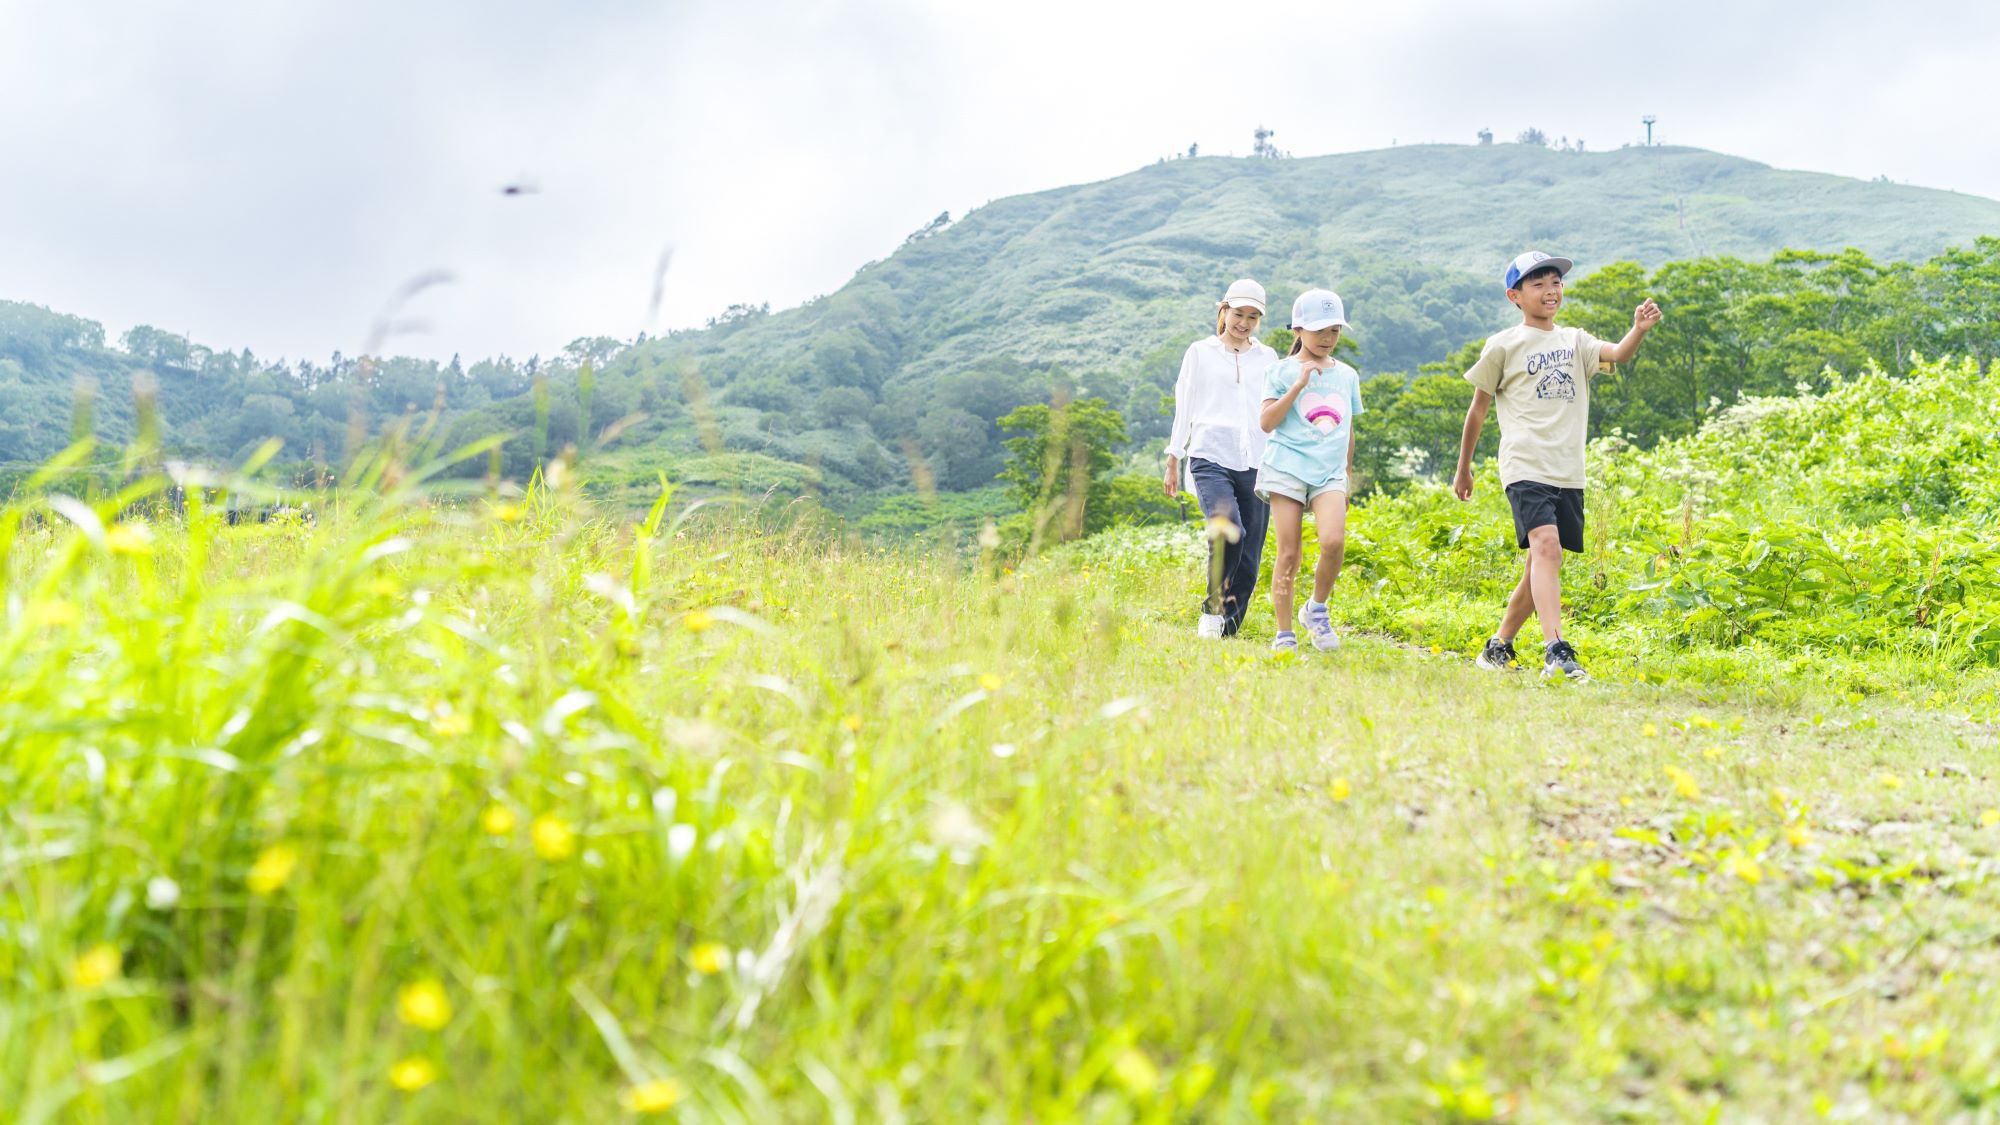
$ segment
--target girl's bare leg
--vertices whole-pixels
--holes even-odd
[[[1271,595],[1279,631],[1295,631],[1294,609],[1295,581],[1301,558],[1301,542],[1304,507],[1299,501],[1274,493],[1270,496],[1271,524],[1277,534],[1277,552],[1273,566]]]
[[[1316,525],[1319,553],[1315,571],[1313,602],[1325,603],[1343,565],[1347,511],[1347,494],[1343,492],[1326,492],[1315,498],[1312,505]]]

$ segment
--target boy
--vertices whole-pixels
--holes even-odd
[[[1635,310],[1632,329],[1616,344],[1607,344],[1578,328],[1554,325],[1571,260],[1529,250],[1512,261],[1503,276],[1508,298],[1522,311],[1523,323],[1491,337],[1465,378],[1477,389],[1465,419],[1453,490],[1462,502],[1472,495],[1471,459],[1490,405],[1498,402],[1501,432],[1499,467],[1514,519],[1518,547],[1528,551],[1524,572],[1508,601],[1498,633],[1487,642],[1476,663],[1484,669],[1506,669],[1516,660],[1512,641],[1532,611],[1539,617],[1544,638],[1543,677],[1587,678],[1572,647],[1561,638],[1560,570],[1563,551],[1582,553],[1584,542],[1585,443],[1587,438],[1589,381],[1601,365],[1630,361],[1646,333],[1662,321],[1662,312],[1649,297]]]

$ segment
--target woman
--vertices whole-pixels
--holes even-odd
[[[1196,634],[1203,639],[1216,639],[1237,633],[1256,587],[1269,509],[1255,494],[1255,481],[1267,438],[1257,419],[1262,405],[1264,371],[1279,359],[1274,350],[1256,339],[1255,332],[1265,311],[1266,291],[1252,279],[1233,282],[1218,307],[1215,334],[1189,346],[1175,386],[1175,410],[1164,476],[1165,495],[1175,498],[1183,486],[1183,471],[1208,522],[1211,547],[1207,592]]]

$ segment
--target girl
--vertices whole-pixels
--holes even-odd
[[[1255,490],[1255,472],[1264,452],[1266,434],[1256,421],[1262,391],[1258,375],[1278,359],[1274,350],[1254,337],[1265,308],[1265,291],[1255,280],[1243,279],[1231,284],[1217,309],[1215,334],[1192,345],[1185,354],[1175,388],[1175,409],[1163,483],[1167,497],[1178,497],[1184,470],[1210,528],[1210,561],[1207,591],[1196,635],[1213,640],[1237,633],[1256,587],[1269,510]]]
[[[1332,291],[1313,288],[1296,299],[1290,324],[1296,334],[1291,355],[1266,371],[1260,425],[1270,436],[1255,484],[1255,493],[1270,504],[1278,534],[1278,551],[1273,572],[1272,598],[1279,628],[1273,650],[1296,651],[1298,642],[1293,626],[1294,581],[1301,560],[1302,515],[1310,507],[1317,527],[1319,551],[1311,599],[1304,605],[1303,622],[1315,648],[1325,652],[1338,646],[1326,601],[1342,566],[1348,493],[1353,457],[1353,418],[1363,411],[1356,370],[1331,357],[1346,324],[1342,300]]]

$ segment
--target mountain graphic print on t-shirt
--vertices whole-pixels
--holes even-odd
[[[1575,358],[1575,348],[1561,347],[1532,354],[1527,358],[1527,373],[1536,379],[1534,394],[1535,398],[1545,400],[1575,401],[1576,386],[1569,369]]]

